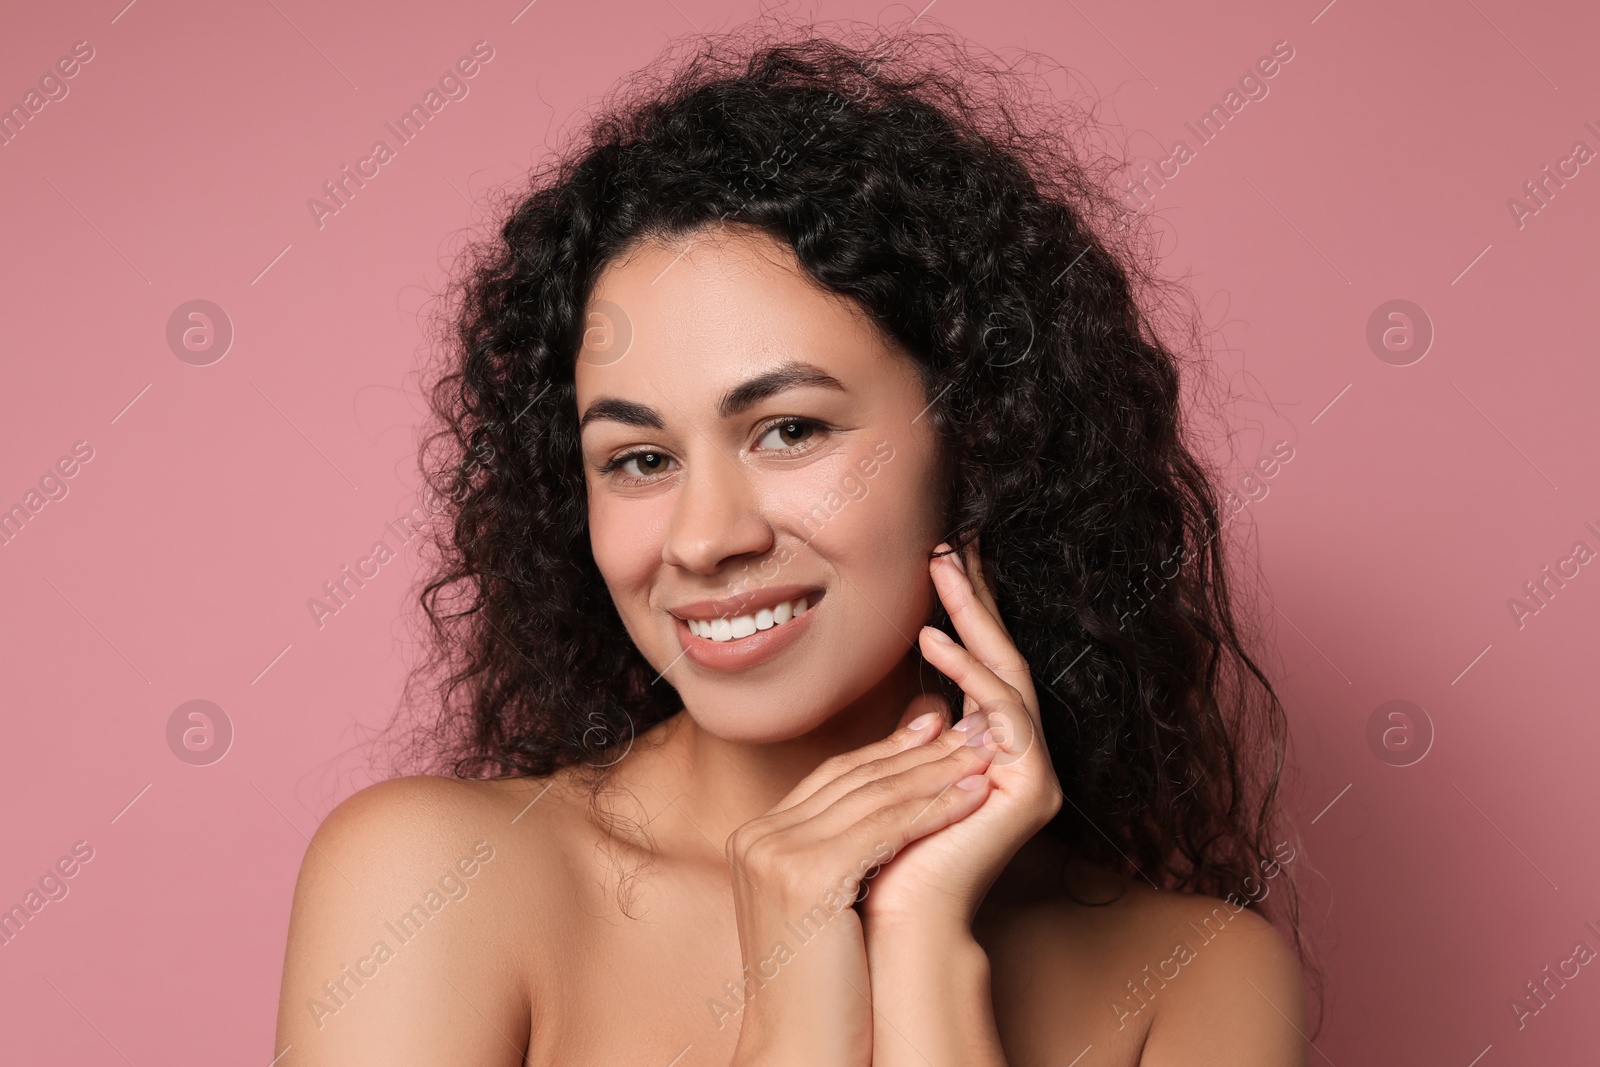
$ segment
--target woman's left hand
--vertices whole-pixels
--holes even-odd
[[[981,806],[964,818],[905,847],[871,879],[866,897],[860,906],[867,926],[907,923],[925,929],[946,920],[969,926],[982,898],[1016,852],[1055,815],[1064,799],[1042,735],[1038,701],[1027,664],[1003,624],[974,542],[962,565],[944,544],[930,564],[934,585],[963,644],[956,644],[934,627],[923,627],[918,643],[926,660],[958,684],[966,696],[964,719],[950,727],[987,740],[997,748],[985,781],[977,785],[988,794]]]

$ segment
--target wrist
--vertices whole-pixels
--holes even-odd
[[[988,955],[973,935],[970,925],[957,917],[885,917],[865,927],[865,941],[868,957],[875,975],[893,972],[908,975],[940,974],[948,981],[964,990],[987,989],[990,963]]]
[[[922,948],[933,951],[948,951],[953,947],[958,950],[969,947],[980,950],[973,934],[970,918],[955,908],[945,910],[925,909],[915,914],[899,912],[873,912],[864,917],[863,932],[869,949],[876,943],[897,946],[904,950],[912,951]]]
[[[874,1064],[880,1067],[966,1067],[1004,1063],[993,1011],[990,959],[966,923],[944,922],[937,924],[924,921],[868,928],[867,953],[871,974],[874,1011],[896,1025],[873,1029]]]

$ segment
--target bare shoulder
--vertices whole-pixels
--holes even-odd
[[[1099,1050],[1100,1062],[1152,1067],[1209,1065],[1295,1067],[1305,1063],[1306,1002],[1300,960],[1282,933],[1239,898],[1229,900],[1162,890],[1103,873],[1076,878],[1072,893],[1034,894],[1005,902],[991,914],[982,937],[990,951],[997,1020],[1017,1063],[1064,1063],[1091,1044]]]
[[[308,844],[296,890],[296,903],[347,903],[340,894],[402,895],[423,883],[471,881],[464,893],[480,888],[491,890],[501,879],[478,876],[516,864],[519,857],[550,843],[550,820],[528,803],[554,783],[530,779],[478,781],[419,775],[389,780],[364,788],[337,805],[324,819]]]
[[[549,869],[549,851],[560,846],[549,811],[538,810],[544,791],[558,792],[553,781],[488,782],[414,775],[372,785],[342,802],[325,818],[308,845],[294,892],[279,1009],[276,1054],[290,1046],[281,1067],[454,1059],[489,1064],[519,1064],[529,1029],[529,998],[522,961],[537,941],[545,881],[528,872]]]
[[[1139,917],[1140,932],[1134,937],[1149,958],[1142,963],[1132,991],[1126,990],[1118,1011],[1151,1011],[1152,1017],[1140,1062],[1145,1067],[1216,1065],[1284,1067],[1306,1063],[1306,996],[1299,957],[1279,930],[1239,898],[1222,899],[1142,888],[1134,889],[1130,903]]]
[[[323,820],[314,836],[311,853],[320,848],[346,849],[354,846],[357,850],[386,843],[396,836],[417,841],[425,847],[453,829],[462,829],[483,819],[495,808],[496,795],[485,787],[488,783],[417,774],[388,780],[361,789],[337,805]]]

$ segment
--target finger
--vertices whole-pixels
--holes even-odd
[[[931,798],[913,798],[881,809],[861,821],[845,833],[860,844],[889,844],[891,859],[909,845],[963,819],[981,807],[991,790],[991,783],[985,775],[977,772],[952,784]]]
[[[1015,687],[1025,706],[1032,712],[1037,711],[1037,700],[1027,663],[994,612],[980,600],[975,587],[964,570],[950,557],[937,557],[930,566],[935,586],[956,630],[967,649],[992,671],[1001,675]]]
[[[897,729],[905,729],[911,722],[919,720],[921,716],[931,712],[937,714],[941,723],[948,726],[950,720],[948,704],[940,695],[933,693],[921,693],[910,701],[900,717]]]
[[[959,782],[984,774],[996,751],[994,744],[968,744],[959,745],[944,758],[868,782],[845,794],[808,822],[806,829],[825,841],[845,837],[862,824],[883,828],[894,827],[907,843],[940,827],[938,816],[927,816],[949,792],[977,791],[955,788]],[[986,740],[981,735],[973,741]]]
[[[881,762],[899,752],[913,751],[937,738],[950,722],[949,706],[942,697],[933,693],[923,693],[911,699],[902,713],[895,731],[905,733],[911,738],[908,745],[898,745],[893,733],[881,743],[844,753],[821,765],[769,814],[796,808],[829,782],[837,782],[842,777],[860,768]]]
[[[965,573],[973,585],[979,600],[994,617],[1002,630],[1009,634],[999,610],[991,579],[982,559],[979,538],[975,537],[966,548],[962,561]]]
[[[794,807],[815,793],[817,789],[858,767],[926,744],[938,736],[943,729],[943,716],[934,709],[924,709],[880,741],[830,757],[799,782],[768,814],[774,814]],[[934,718],[925,717],[934,711]]]
[[[819,839],[817,848],[803,850],[800,854],[810,869],[847,872],[843,885],[833,885],[834,891],[858,895],[860,884],[914,842],[963,819],[983,805],[990,791],[990,784],[983,774],[972,774],[951,784],[929,797],[914,797],[880,807],[824,840]]]
[[[924,626],[919,635],[920,648],[925,658],[960,687],[965,694],[980,705],[1008,702],[1021,703],[1022,694],[970,650],[958,644],[940,630],[931,626]]]
[[[946,759],[966,746],[972,737],[971,731],[951,730],[932,741],[880,759],[863,763],[820,785],[810,795],[781,812],[771,813],[779,826],[789,826],[818,816],[846,796],[875,783],[894,781],[902,786],[909,780],[899,777],[912,770]],[[894,783],[876,787],[880,792],[885,788],[896,788]]]
[[[936,589],[962,641],[994,669],[1026,670],[1026,663],[1001,623],[991,595],[986,598],[980,592],[981,575],[975,579],[953,553],[933,558],[930,568]]]
[[[1028,753],[1042,730],[1036,705],[1030,705],[1022,692],[1002,678],[971,653],[934,627],[924,627],[920,635],[920,646],[927,661],[953,680],[978,708],[991,712],[997,742],[1009,758],[1001,758],[1002,763],[1012,762]]]

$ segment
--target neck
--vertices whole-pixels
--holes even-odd
[[[873,688],[804,735],[783,742],[755,745],[727,741],[701,729],[688,711],[681,711],[668,723],[670,731],[659,751],[667,757],[649,775],[663,794],[674,799],[673,807],[692,825],[684,828],[696,851],[703,853],[707,839],[719,849],[735,828],[771,810],[824,760],[884,738],[897,727],[908,703],[922,692],[935,692],[931,669],[914,650]],[[658,845],[670,847],[658,830]]]

